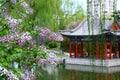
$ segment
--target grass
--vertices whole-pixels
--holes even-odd
[[[55,55],[60,58],[67,57],[68,57],[68,55],[61,53]]]

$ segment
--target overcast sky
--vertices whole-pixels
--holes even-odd
[[[86,8],[87,4],[86,5],[87,1],[88,0],[71,0],[74,2],[80,5],[81,5],[85,12],[86,12]],[[117,3],[117,10],[120,10],[120,0],[118,0]]]

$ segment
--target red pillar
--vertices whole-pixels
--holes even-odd
[[[74,58],[76,58],[76,42],[74,42]]]
[[[100,80],[100,73],[97,73],[97,80]]]
[[[113,58],[112,53],[112,42],[110,42],[110,59],[112,59]]]
[[[112,78],[112,72],[110,75],[110,80],[114,80]]]
[[[105,74],[105,80],[108,80],[108,74]]]
[[[72,58],[72,41],[70,41],[69,46],[69,57]]]
[[[80,57],[83,57],[83,43],[81,41],[80,48]]]
[[[74,80],[78,80],[78,71],[76,71],[76,79]]]
[[[104,44],[104,58],[106,61],[107,57],[107,41],[105,41]]]
[[[96,42],[96,59],[100,59],[100,51],[99,42]]]
[[[70,80],[72,80],[72,71],[70,69]]]
[[[78,41],[76,39],[75,48],[75,58],[78,58]]]

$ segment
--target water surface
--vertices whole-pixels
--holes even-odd
[[[46,68],[42,71],[42,73],[43,75],[41,79],[39,80],[120,80],[120,67],[115,68],[117,67],[107,69],[107,68],[92,67],[92,71],[91,69],[90,71],[91,67],[87,67],[83,66],[83,67],[78,67],[79,69],[75,69],[77,68],[74,66],[71,67],[71,66],[67,68],[66,66],[62,67],[64,66],[60,66],[56,68],[51,66],[50,66]],[[84,67],[85,67],[85,71],[84,68]],[[79,68],[83,68],[81,69]]]

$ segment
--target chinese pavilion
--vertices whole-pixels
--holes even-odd
[[[100,59],[100,56],[103,55],[103,59],[105,60],[114,58],[113,57],[113,42],[117,43],[118,52],[118,56],[120,59],[120,25],[118,21],[114,19],[108,20],[104,20],[104,23],[103,21],[101,26],[100,23],[101,20],[97,18],[94,18],[93,21],[92,26],[88,26],[88,22],[87,20],[83,20],[75,29],[71,30],[61,30],[60,33],[64,36],[70,39],[69,46],[69,52],[70,58],[80,58],[84,57],[83,47],[84,47],[83,43],[86,42],[94,42],[96,46],[95,53],[96,59]],[[100,42],[104,43],[103,44],[103,47],[102,54],[100,54]],[[74,54],[72,50],[72,49],[74,48]],[[71,46],[74,45],[76,46]]]

